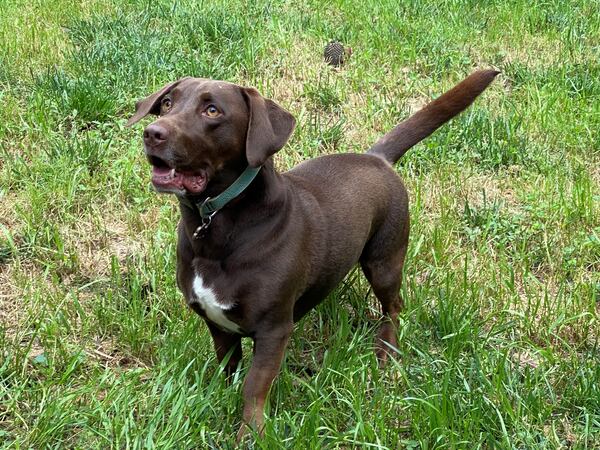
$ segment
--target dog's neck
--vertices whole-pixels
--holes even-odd
[[[214,215],[209,225],[201,237],[194,239],[193,234],[202,223],[202,219],[198,210],[194,204],[200,202],[209,196],[218,195],[233,183],[241,173],[243,169],[236,173],[232,171],[229,184],[224,182],[219,183],[219,189],[212,188],[202,197],[191,198],[180,202],[181,220],[187,237],[190,241],[195,253],[199,256],[214,258],[222,257],[234,249],[237,240],[243,236],[247,240],[249,235],[258,235],[261,228],[267,229],[269,218],[275,212],[282,211],[285,207],[287,195],[281,175],[275,170],[272,160],[268,160],[249,186]],[[244,223],[244,227],[237,225]]]

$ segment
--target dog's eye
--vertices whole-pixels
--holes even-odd
[[[167,113],[172,107],[172,103],[171,99],[167,98],[164,98],[161,103],[161,115]]]
[[[215,106],[211,104],[206,108],[205,113],[208,117],[216,117],[221,114],[220,113],[216,106]]]

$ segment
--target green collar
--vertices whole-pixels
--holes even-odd
[[[255,168],[247,167],[242,173],[227,189],[217,196],[212,198],[208,196],[203,202],[195,203],[190,201],[184,197],[179,197],[181,201],[193,208],[196,208],[202,219],[202,224],[194,231],[194,238],[197,239],[203,237],[211,222],[213,216],[229,202],[241,194],[251,183],[255,179],[262,166]]]

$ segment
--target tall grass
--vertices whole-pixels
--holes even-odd
[[[247,356],[233,383],[227,385],[219,369],[205,325],[184,306],[175,281],[175,226],[179,215],[172,198],[157,195],[148,187],[149,171],[141,152],[140,130],[123,128],[136,100],[171,80],[188,75],[222,79],[253,86],[291,111],[298,119],[297,131],[275,161],[282,170],[323,153],[364,151],[375,139],[428,99],[436,97],[477,67],[498,67],[503,74],[473,107],[407,154],[397,167],[411,194],[412,233],[402,293],[407,303],[398,330],[400,356],[380,371],[372,351],[379,310],[360,271],[354,270],[326,301],[297,325],[281,373],[271,391],[265,437],[256,441],[255,448],[600,448],[600,363],[598,323],[600,292],[600,108],[600,23],[597,1],[370,1],[168,1],[60,0],[42,1],[6,0],[0,6],[0,379],[0,448],[230,448],[240,419],[240,385],[250,362],[250,342],[244,343]],[[323,46],[335,37],[353,48],[353,55],[341,70],[333,70],[322,61]]]

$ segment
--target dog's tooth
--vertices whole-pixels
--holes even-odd
[[[175,172],[176,173],[175,169],[171,169],[170,176],[172,178],[176,177],[175,176]]]

